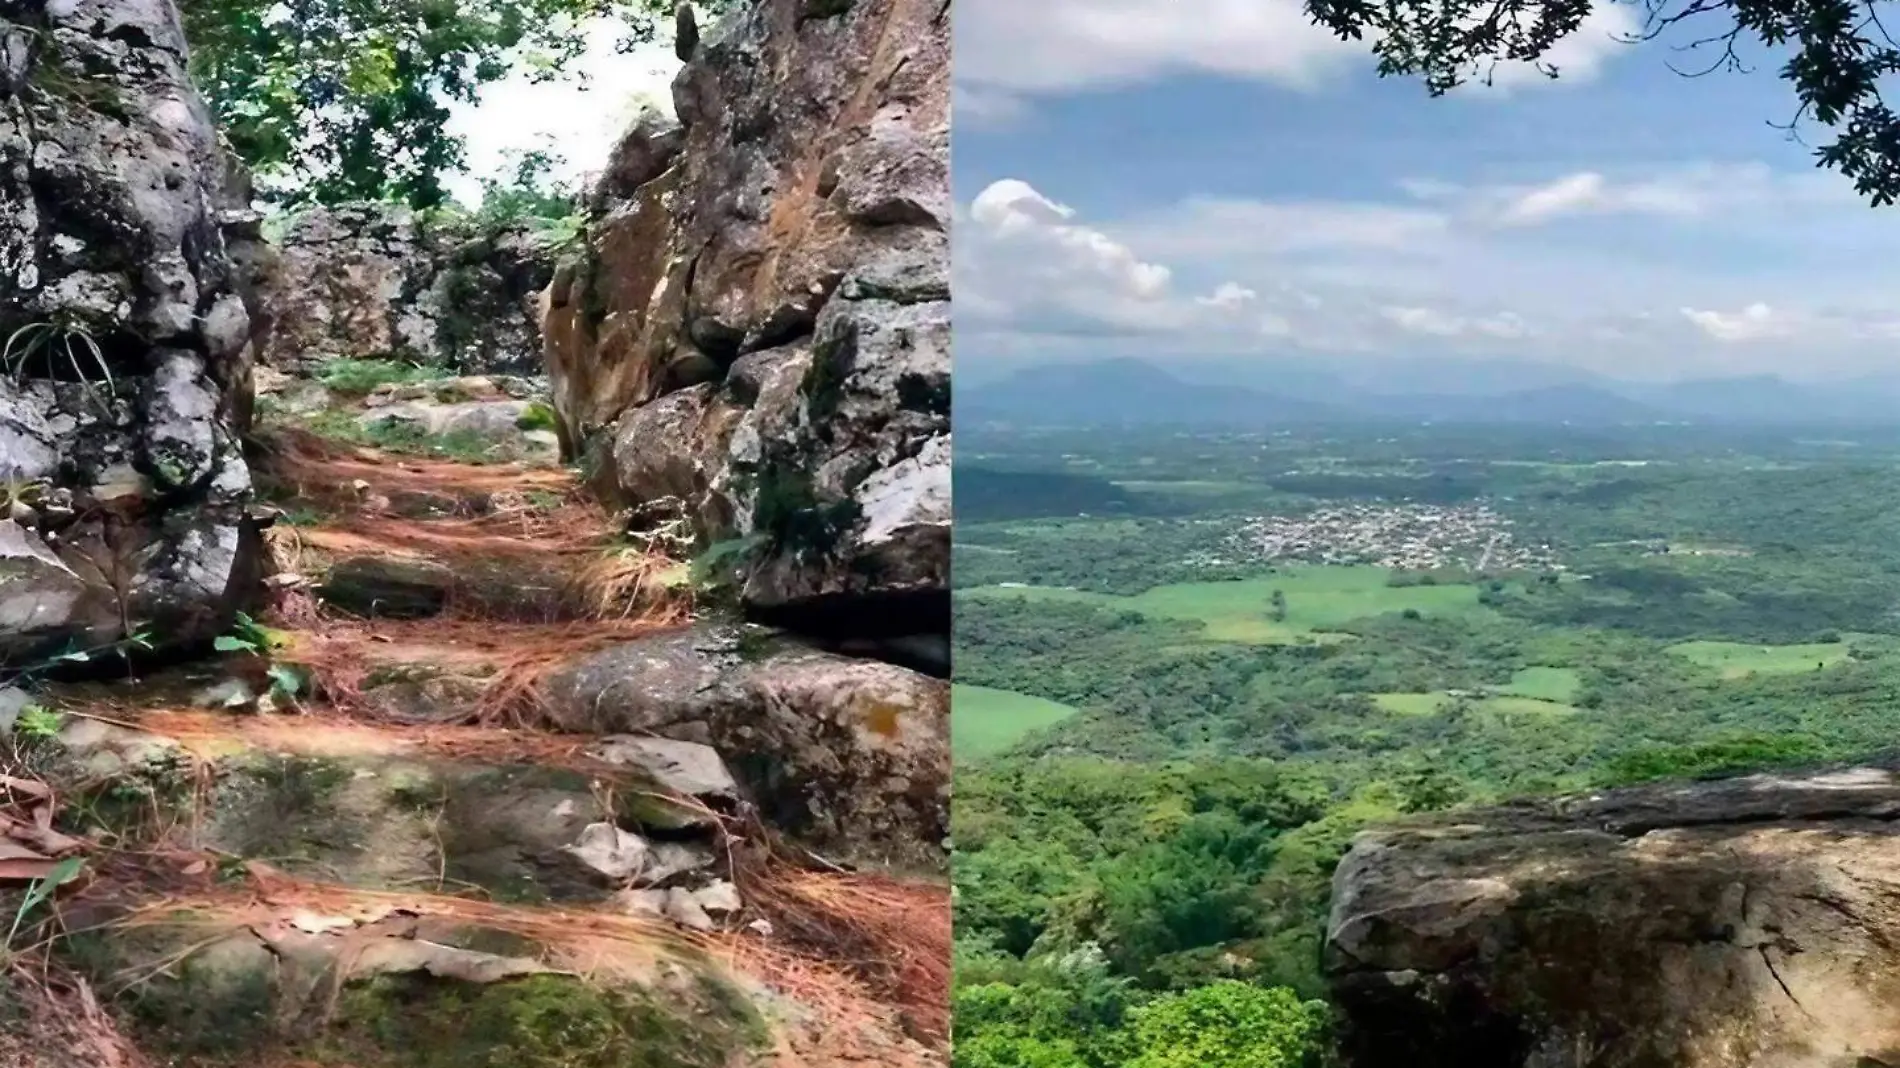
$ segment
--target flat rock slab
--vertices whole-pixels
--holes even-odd
[[[1816,1068],[1900,1061],[1900,777],[1885,767],[1654,786],[1456,814],[1360,836],[1336,872],[1326,954],[1348,1063],[1363,1068],[1403,1063],[1428,1068],[1650,1068]]]

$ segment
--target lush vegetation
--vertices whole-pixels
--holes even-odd
[[[1517,796],[1865,757],[1892,746],[1900,727],[1900,543],[1889,533],[1900,495],[1891,473],[1900,439],[1838,441],[1658,428],[1612,438],[1558,430],[1468,434],[1449,428],[1380,435],[1182,437],[985,432],[967,437],[959,467],[1059,477],[987,479],[980,522],[959,511],[956,584],[957,731],[958,1066],[1181,1064],[1313,1065],[1326,1059],[1319,948],[1332,868],[1357,828],[1408,814]],[[1517,539],[1551,544],[1558,564],[1532,572],[1395,571],[1252,558],[1234,538],[1252,516],[1296,516],[1349,501],[1375,509],[1400,502],[1489,505]],[[1143,1047],[1139,1022],[1188,1013],[1197,1034]],[[1024,696],[1076,711],[1038,720]],[[1010,484],[1042,497],[1012,502]]]
[[[394,199],[426,209],[446,200],[443,178],[462,169],[463,145],[448,129],[452,103],[476,101],[483,87],[524,71],[537,78],[572,76],[572,63],[585,52],[590,24],[604,17],[621,20],[628,44],[654,40],[660,18],[672,10],[671,0],[196,0],[180,5],[192,51],[192,70],[234,152],[258,175],[268,193],[286,202]],[[724,3],[700,3],[702,9],[720,10]]]

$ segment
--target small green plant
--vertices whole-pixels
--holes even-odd
[[[37,740],[48,740],[56,738],[65,721],[65,716],[38,705],[28,705],[21,709],[14,725],[14,732],[20,737]]]
[[[259,623],[247,614],[239,612],[232,633],[215,638],[214,647],[219,652],[236,652],[268,658],[271,652],[288,644],[283,635]],[[280,703],[291,703],[305,691],[306,679],[302,671],[294,665],[272,662],[266,668],[266,674],[272,683],[263,703],[267,707]]]
[[[552,218],[542,217],[534,218],[529,222],[535,243],[545,250],[556,254],[577,248],[587,237],[588,232],[586,215],[575,213]]]
[[[108,394],[117,387],[102,348],[85,324],[72,319],[55,319],[29,323],[14,330],[0,347],[0,369],[16,382],[24,380],[29,361],[44,356],[49,362],[57,362],[62,355],[91,397],[96,400],[95,379],[104,380]]]
[[[16,683],[29,681],[67,664],[94,662],[95,658],[114,655],[128,662],[133,650],[147,651],[151,650],[151,631],[135,624],[123,638],[97,646],[83,648],[69,641],[65,650],[19,667],[0,662],[0,676]]]
[[[242,652],[261,655],[282,644],[282,639],[270,629],[260,624],[247,614],[239,611],[231,634],[218,636],[214,642],[214,648],[220,652]]]
[[[764,534],[756,532],[747,536],[715,542],[690,562],[689,579],[693,586],[704,589],[724,585],[743,572],[767,545],[769,540]]]
[[[16,911],[7,937],[0,949],[10,955],[16,938],[27,916],[52,896],[58,888],[78,877],[85,863],[82,858],[72,857],[59,862],[47,875],[31,883]]]
[[[552,431],[555,426],[556,417],[552,406],[542,402],[534,402],[529,405],[516,420],[516,428],[525,431]]]

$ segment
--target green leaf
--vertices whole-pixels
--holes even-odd
[[[221,652],[247,652],[254,653],[258,651],[258,647],[253,643],[237,637],[227,636],[217,636],[214,642],[214,650]]]
[[[267,673],[274,683],[274,689],[287,697],[296,697],[303,688],[304,681],[300,672],[295,668],[287,665],[273,664],[268,668]]]

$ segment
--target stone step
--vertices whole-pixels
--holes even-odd
[[[62,718],[53,734],[18,738],[30,772],[55,786],[66,800],[64,831],[73,835],[265,863],[293,875],[370,889],[478,893],[494,901],[608,901],[625,891],[682,891],[617,899],[621,908],[652,911],[703,927],[738,919],[720,813],[734,812],[739,789],[717,753],[704,745],[642,737],[573,738],[474,728],[396,729],[322,716],[242,715],[158,707],[140,710],[114,705],[108,719],[73,711],[87,707],[48,694],[43,706]]]
[[[506,512],[553,512],[574,498],[578,480],[569,470],[521,463],[476,464],[395,454],[375,449],[340,445],[314,440],[307,435],[265,434],[265,457],[258,466],[257,479],[266,497],[292,511],[334,514],[349,512],[384,513],[411,519],[482,516]]]
[[[495,620],[544,621],[582,619],[644,607],[640,601],[669,597],[685,577],[677,567],[648,576],[640,572],[643,561],[621,562],[604,536],[591,543],[561,544],[466,529],[436,529],[433,524],[363,518],[344,525],[301,528],[295,532],[296,556],[288,569],[306,578],[324,602],[353,616],[370,619],[419,619],[449,614]],[[617,582],[627,587],[619,597],[613,591]],[[655,580],[642,590],[640,578]]]
[[[858,659],[820,651],[759,628],[703,625],[632,629],[617,641],[611,629],[570,642],[565,653],[514,679],[513,701],[501,709],[511,721],[572,735],[640,735],[709,745],[725,758],[745,794],[768,823],[831,860],[932,877],[945,869],[950,785],[949,682],[882,661]],[[552,628],[517,628],[455,647],[418,639],[431,624],[390,624],[391,641],[352,647],[347,659],[375,663],[347,696],[365,715],[419,721],[465,720],[486,701],[509,649],[548,643]],[[281,655],[295,662],[294,646]]]
[[[900,1066],[942,1063],[871,1012],[848,1033],[773,985],[774,976],[740,966],[726,945],[645,920],[578,910],[500,905],[421,894],[359,894],[343,888],[271,878],[126,906],[81,901],[68,905],[73,927],[91,932],[67,939],[58,952],[92,980],[141,1048],[166,1063],[222,1068],[261,1064],[346,1064],[364,1068],[483,1065],[553,1068],[570,1065],[664,1065],[673,1068],[787,1068],[809,1062],[783,1052],[827,1031],[862,1050],[865,1063]]]

